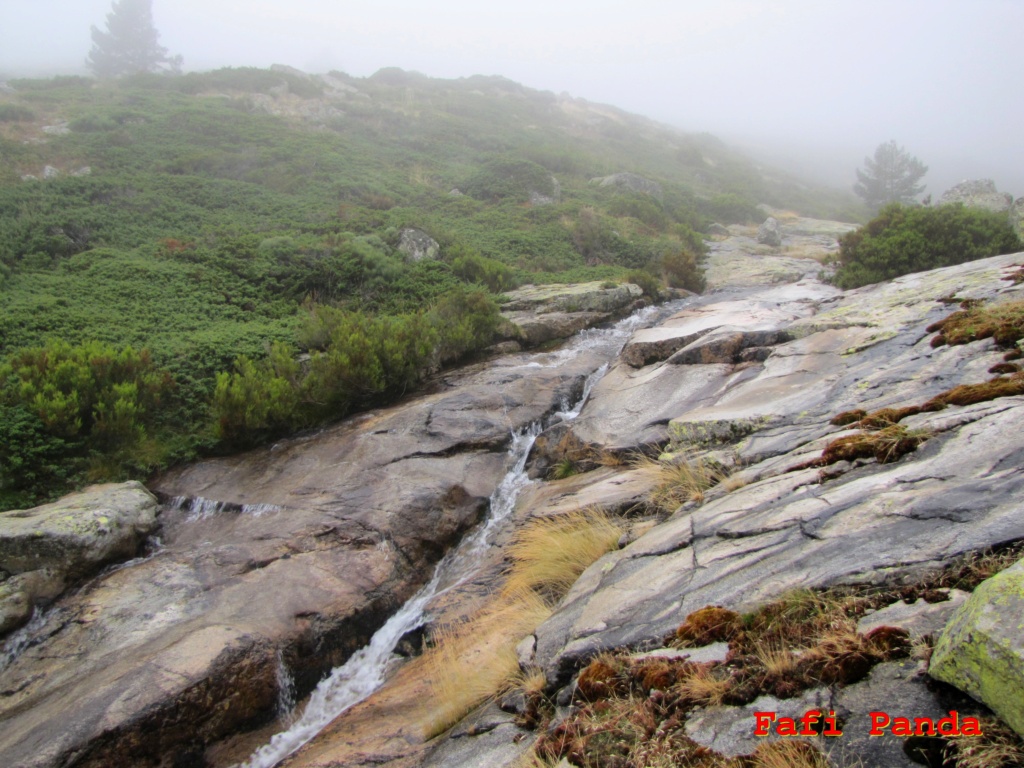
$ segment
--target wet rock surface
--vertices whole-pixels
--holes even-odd
[[[556,354],[512,358],[439,378],[434,393],[384,411],[367,414],[325,431],[232,458],[202,462],[165,475],[153,486],[168,502],[160,515],[162,547],[154,556],[102,576],[52,605],[43,625],[8,663],[0,696],[0,762],[11,766],[158,764],[164,754],[201,753],[210,742],[273,718],[277,694],[276,659],[280,653],[300,696],[361,645],[429,575],[431,565],[484,513],[488,497],[505,472],[505,450],[512,431],[544,418],[580,392],[584,376],[600,362],[586,353],[570,358]]]
[[[1019,435],[1024,427],[1024,398],[1013,397],[911,417],[904,425],[933,435],[915,452],[894,463],[853,467],[824,482],[816,470],[786,471],[818,453],[842,428],[829,425],[831,416],[854,407],[875,408],[918,403],[959,383],[988,380],[987,369],[1002,356],[989,345],[932,348],[924,326],[949,312],[937,299],[953,294],[989,298],[1007,290],[1004,271],[1021,259],[1017,254],[899,279],[884,287],[849,293],[785,327],[797,340],[777,345],[766,362],[749,366],[655,364],[630,375],[627,386],[614,370],[601,381],[572,429],[596,444],[674,437],[684,445],[731,450],[750,484],[730,493],[710,494],[703,506],[681,509],[672,519],[604,560],[581,578],[552,619],[539,629],[537,655],[552,680],[562,680],[584,659],[603,649],[649,642],[672,630],[687,613],[710,603],[745,609],[793,587],[889,581],[937,567],[957,554],[1024,537],[1021,501],[1024,479],[1011,468],[1022,450]],[[639,401],[634,394],[648,382],[665,382],[658,395]],[[612,429],[629,424],[629,433]]]
[[[917,450],[889,464],[870,459],[795,470],[852,428],[828,423],[839,411],[918,404],[958,384],[985,381],[1002,354],[990,341],[932,348],[927,325],[949,314],[955,300],[1019,296],[1020,288],[1003,279],[1021,262],[1021,254],[988,259],[842,293],[816,280],[821,264],[805,256],[828,253],[848,226],[778,216],[785,244],[778,250],[757,244],[750,229],[730,227],[731,237],[711,245],[708,291],[658,328],[637,332],[574,419],[548,429],[549,455],[563,439],[622,457],[644,445],[713,453],[734,467],[736,482],[624,536],[619,546],[585,571],[523,653],[544,668],[551,692],[563,687],[592,655],[610,648],[656,651],[690,611],[713,603],[744,611],[796,587],[896,583],[936,570],[958,554],[1024,537],[1024,477],[1021,472],[1024,397],[1010,397],[908,417],[903,426],[928,436]],[[604,358],[585,349],[579,354],[514,355],[437,379],[433,392],[323,431],[242,456],[199,463],[161,477],[154,488],[170,503],[160,515],[163,548],[150,558],[104,574],[55,602],[4,672],[0,701],[0,762],[16,765],[157,765],[166,754],[219,767],[241,762],[268,733],[244,734],[274,717],[279,655],[302,696],[328,668],[348,657],[428,577],[431,565],[477,520],[503,473],[510,431],[569,407]],[[433,707],[426,672],[416,657],[399,665],[385,686],[335,720],[283,764],[290,766],[387,765],[394,767],[514,765],[533,737],[495,708],[472,714],[445,739],[427,743],[423,735]],[[929,690],[916,662],[880,664],[863,682],[819,694],[850,722],[840,748],[876,766],[907,766],[903,743],[863,737],[856,724],[865,708],[904,704],[909,716],[944,715],[949,701]],[[588,506],[640,515],[651,483],[625,461],[557,481],[535,481],[525,488],[512,515],[515,524]],[[432,621],[457,621],[491,599],[512,529],[495,538],[475,577],[430,605]],[[614,309],[579,298],[523,297],[505,311],[534,317],[625,312],[634,295]],[[920,634],[935,633],[948,615],[939,603],[880,609],[874,616]],[[736,711],[701,726],[715,745],[727,734],[743,737]],[[596,298],[616,290],[596,284]]]
[[[519,327],[524,345],[534,347],[551,341],[568,338],[582,330],[622,316],[637,308],[643,292],[638,286],[629,283],[618,285],[599,282],[572,284],[534,286],[529,285],[507,293],[501,308],[502,316]]]

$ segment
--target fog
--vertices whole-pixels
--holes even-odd
[[[930,166],[926,190],[937,196],[962,178],[993,177],[1000,190],[1024,196],[1024,158],[1020,134],[1024,121],[1017,70],[1020,31],[1024,28],[1024,1],[1015,0],[664,0],[485,3],[475,0],[343,2],[336,0],[153,0],[154,19],[165,47],[184,56],[185,70],[284,63],[312,72],[338,70],[364,77],[384,66],[396,66],[443,78],[498,74],[532,87],[611,104],[692,131],[708,131],[805,176],[850,188],[855,170],[879,143],[893,139]],[[0,76],[82,73],[90,46],[89,25],[104,27],[110,0],[0,0]]]

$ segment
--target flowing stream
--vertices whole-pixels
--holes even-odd
[[[336,717],[367,698],[385,682],[392,654],[402,636],[424,623],[426,606],[435,598],[461,585],[474,576],[483,555],[491,545],[492,536],[512,511],[521,490],[530,483],[525,470],[527,458],[543,425],[536,423],[514,433],[508,451],[510,468],[490,498],[490,509],[486,521],[467,536],[439,562],[430,581],[395,613],[372,637],[369,644],[359,650],[322,680],[311,695],[303,712],[287,729],[274,735],[270,742],[258,748],[240,768],[271,768],[312,739]],[[585,351],[600,350],[611,360],[634,331],[649,324],[673,309],[673,304],[642,309],[609,328],[584,331],[560,350],[537,355],[525,366],[538,367],[556,366]],[[572,420],[578,416],[593,387],[609,368],[607,362],[588,376],[581,396],[575,404],[563,403],[563,409],[554,415],[555,420]],[[278,675],[287,679],[287,670],[280,669]]]

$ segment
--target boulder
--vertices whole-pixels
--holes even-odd
[[[716,237],[727,237],[731,234],[729,231],[724,225],[717,223],[713,223],[707,227],[707,234]]]
[[[660,184],[634,173],[624,172],[594,179],[591,183],[596,183],[601,187],[615,187],[629,191],[648,195],[660,201],[663,197],[663,190]]]
[[[50,504],[26,510],[14,510],[0,513],[0,572],[9,575],[0,585],[0,635],[26,622],[37,602],[53,600],[66,586],[93,575],[106,564],[135,557],[146,538],[156,529],[156,499],[138,481],[90,487]]]
[[[1024,611],[1024,560],[981,583],[956,613],[937,641],[931,660],[929,675],[954,686],[986,704],[1019,734],[1024,735],[1024,635],[1021,628]]]
[[[156,528],[156,498],[139,483],[134,482],[91,486],[80,492],[67,496],[56,502],[27,510],[14,510],[0,513],[0,568],[12,574],[43,570],[57,571],[70,580],[77,580],[91,575],[108,563],[133,557],[146,537]]]
[[[1003,213],[1009,211],[1013,202],[1012,194],[998,192],[994,181],[990,179],[965,180],[946,191],[939,200],[940,205],[960,203],[968,207],[980,208],[999,213]]]
[[[615,285],[598,282],[576,284],[528,286],[507,293],[501,308],[503,316],[520,328],[522,341],[528,346],[536,346],[552,340],[568,338],[579,331],[612,319],[632,309],[642,297],[642,289],[631,283]]]
[[[408,260],[414,262],[425,259],[434,260],[438,258],[440,250],[439,244],[423,230],[411,228],[401,230],[398,250],[405,255]]]
[[[782,235],[780,230],[779,223],[775,218],[770,216],[762,223],[758,229],[756,238],[758,243],[774,247],[778,247],[782,245]]]

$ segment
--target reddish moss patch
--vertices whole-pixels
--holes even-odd
[[[975,305],[953,313],[944,319],[927,327],[927,332],[939,332],[931,341],[931,346],[964,344],[987,338],[993,338],[997,345],[1004,347],[1011,347],[1024,337],[1024,299],[991,304]]]
[[[987,371],[990,373],[1000,375],[1017,373],[1021,371],[1020,366],[1009,362],[1003,362],[993,366]]]
[[[1024,374],[1016,373],[1008,378],[996,377],[987,382],[976,384],[961,385],[936,396],[922,406],[922,411],[930,411],[939,410],[949,405],[956,405],[963,406],[991,400],[1002,397],[1024,394]]]
[[[728,641],[734,638],[742,628],[742,619],[738,613],[716,606],[709,606],[691,613],[675,632],[675,643],[685,647],[698,647],[721,641]]]
[[[869,414],[861,409],[853,409],[855,410],[846,411],[839,413],[830,420],[830,424],[837,426],[845,426],[859,421]]]
[[[603,655],[596,658],[580,673],[577,683],[577,692],[584,700],[592,702],[612,697],[628,688],[628,684],[623,677],[624,665],[616,658],[614,665],[609,655]]]
[[[1019,284],[1024,282],[1024,265],[1015,265],[1015,271],[1008,275],[1003,277],[1002,279],[1012,282],[1014,284]]]
[[[880,463],[890,463],[915,450],[928,437],[923,434],[914,434],[901,425],[891,425],[873,432],[865,432],[840,438],[828,444],[823,452],[822,456],[814,466],[825,466],[841,461],[851,461],[858,459],[874,458]]]

